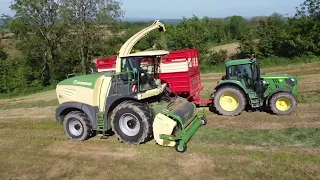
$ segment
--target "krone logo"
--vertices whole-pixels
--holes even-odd
[[[90,82],[84,82],[76,80],[74,80],[73,83],[74,84],[87,86],[91,86],[93,84]]]

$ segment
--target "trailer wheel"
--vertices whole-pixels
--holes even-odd
[[[207,119],[204,117],[201,118],[201,123],[202,125],[206,125],[207,123]]]
[[[153,138],[152,121],[153,123],[154,115],[153,110],[146,105],[138,102],[130,101],[125,101],[117,106],[113,111],[111,116],[112,122],[112,128],[115,134],[119,139],[127,144],[134,144],[136,145],[147,142]]]
[[[241,114],[244,109],[245,109],[246,105],[246,100],[245,96],[241,90],[236,87],[230,86],[226,86],[221,88],[216,92],[216,93],[214,97],[214,106],[218,113],[225,116],[235,116]]]
[[[278,115],[288,115],[292,114],[296,107],[296,99],[292,94],[284,92],[279,92],[281,93],[277,93],[271,97],[269,105],[271,112]]]
[[[93,132],[90,120],[89,119],[83,112],[79,111],[73,111],[66,115],[63,122],[64,128],[64,130],[69,139],[77,141],[83,141],[88,139],[91,137],[92,137]]]
[[[178,145],[181,143],[177,142],[175,146],[175,150],[178,152],[182,153],[186,152],[187,148],[187,144],[186,143],[181,147]]]

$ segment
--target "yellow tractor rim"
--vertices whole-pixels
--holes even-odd
[[[290,109],[291,105],[291,103],[289,99],[285,98],[279,98],[276,102],[276,108],[281,111],[288,111],[286,110]]]
[[[239,106],[239,101],[238,97],[234,94],[230,93],[227,93],[225,94],[220,97],[220,101],[219,102],[221,107],[226,111],[235,111]]]

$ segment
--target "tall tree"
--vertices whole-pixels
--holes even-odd
[[[33,64],[41,64],[42,68],[36,67],[35,68],[41,69],[41,72],[43,79],[50,79],[52,84],[58,79],[57,74],[59,71],[59,67],[56,66],[56,62],[60,60],[59,44],[66,33],[66,29],[61,22],[61,18],[59,16],[59,4],[54,0],[14,0],[11,9],[15,11],[15,14],[8,25],[11,31],[21,40],[21,44],[23,53],[32,58],[39,57],[34,60]],[[48,75],[50,77],[43,77]],[[36,49],[32,49],[33,46]]]
[[[318,20],[320,20],[320,0],[306,0],[300,5],[300,9],[298,6],[296,9],[297,11],[296,16],[300,17],[303,16],[308,16]]]
[[[95,54],[97,49],[101,49],[102,39],[108,36],[113,35],[117,32],[119,19],[124,13],[121,9],[121,3],[117,1],[111,0],[61,0],[61,6],[63,20],[68,28],[71,32],[69,35],[68,40],[69,46],[74,48],[78,57],[81,61],[81,73],[85,74],[88,72],[92,58]]]

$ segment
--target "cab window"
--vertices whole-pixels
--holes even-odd
[[[251,79],[252,77],[251,68],[251,64],[242,64],[244,65],[240,65],[230,66],[228,69],[228,75],[230,79],[237,79],[242,78]]]

